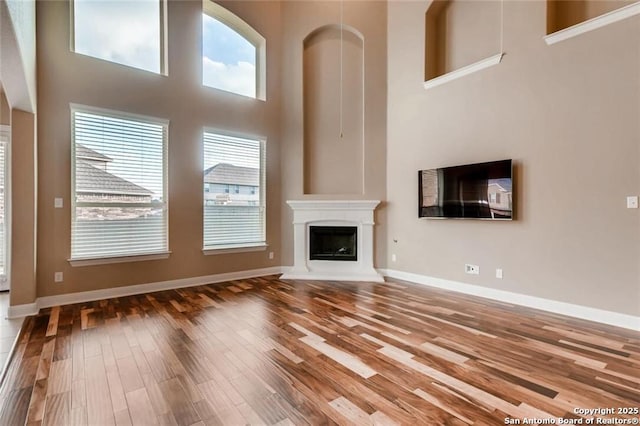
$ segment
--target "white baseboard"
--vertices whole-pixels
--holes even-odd
[[[7,317],[10,319],[19,318],[31,315],[38,313],[39,308],[36,301],[33,303],[18,305],[9,306],[8,308]]]
[[[361,281],[383,283],[385,278],[375,270],[371,272],[338,272],[334,273],[327,271],[317,271],[293,272],[293,268],[289,267],[285,267],[281,276],[280,279],[301,280],[352,281]]]
[[[40,297],[34,303],[10,306],[8,312],[8,318],[16,318],[37,314],[40,309],[54,306],[88,302],[92,301],[174,289],[228,281],[277,274],[281,273],[282,267],[273,267],[195,277],[119,287],[90,291]]]
[[[388,269],[378,269],[382,275],[415,283],[528,307],[629,329],[636,331],[640,330],[640,317],[542,298],[448,280],[412,273]],[[127,286],[98,290],[43,297],[39,298],[33,303],[10,306],[8,310],[8,318],[15,318],[38,314],[39,309],[60,305],[88,302],[92,301],[181,288],[290,272],[291,267],[283,267],[278,266],[266,268],[210,275]]]
[[[640,317],[579,305],[495,289],[412,273],[387,269],[380,269],[381,273],[386,276],[419,284],[453,291],[509,303],[578,318],[620,327],[636,331],[640,330]]]

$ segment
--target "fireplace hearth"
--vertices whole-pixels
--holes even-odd
[[[374,210],[381,201],[375,200],[287,200],[293,212],[294,250],[293,265],[285,271],[281,278],[286,279],[304,279],[385,282],[383,277],[373,266],[374,250]]]
[[[347,261],[357,261],[357,226],[310,226],[309,250],[310,260]]]

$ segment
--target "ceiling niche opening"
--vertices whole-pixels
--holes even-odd
[[[547,0],[547,34],[544,38],[546,43],[550,45],[617,22],[631,17],[640,14],[640,0],[619,0],[613,1],[591,0]]]
[[[497,64],[501,61],[503,54],[503,27],[504,1],[497,1],[434,0],[427,9],[425,16],[425,88],[430,88]]]

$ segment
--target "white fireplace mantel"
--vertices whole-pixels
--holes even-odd
[[[284,279],[309,279],[384,282],[383,276],[375,270],[373,263],[373,241],[374,211],[380,200],[290,200],[286,202],[293,211],[294,241],[294,265],[289,271],[280,277]],[[309,260],[309,226],[356,226],[358,230],[357,248],[358,254],[357,261],[341,261]]]

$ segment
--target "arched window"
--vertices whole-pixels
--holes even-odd
[[[204,0],[203,5],[202,51],[203,67],[202,81],[203,85],[230,92],[250,97],[264,100],[266,96],[265,85],[265,51],[266,41],[260,34],[244,21],[226,9],[209,0]]]

